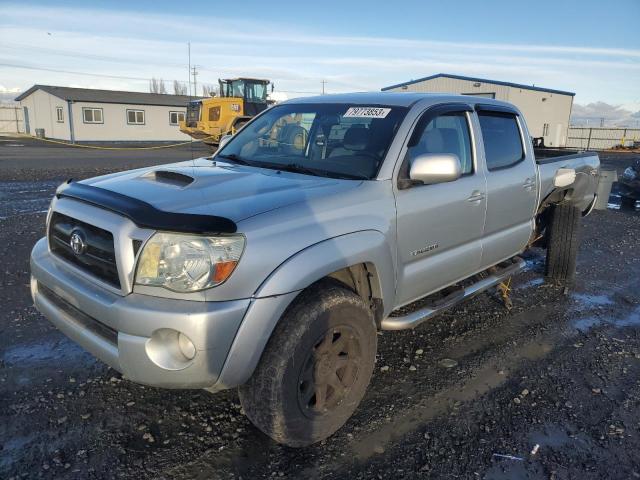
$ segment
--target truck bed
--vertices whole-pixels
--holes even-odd
[[[559,189],[553,184],[557,171],[562,168],[575,170],[576,176],[574,183],[564,190],[571,193],[573,203],[584,211],[588,209],[594,199],[593,194],[597,188],[600,161],[597,153],[593,152],[563,149],[534,149],[535,156],[539,171],[540,187],[540,206],[543,206],[548,199],[552,198],[553,194]]]

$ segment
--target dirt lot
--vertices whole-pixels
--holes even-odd
[[[134,385],[66,339],[33,309],[28,291],[28,254],[35,241],[44,234],[44,211],[55,186],[69,176],[77,178],[118,169],[190,158],[191,151],[128,152],[121,154],[33,146],[13,147],[0,143],[0,241],[2,309],[0,319],[0,478],[344,478],[625,479],[640,478],[640,213],[624,209],[597,212],[585,219],[577,285],[569,294],[542,282],[543,252],[534,250],[527,255],[528,271],[514,279],[513,310],[507,311],[494,295],[482,295],[414,331],[380,334],[376,374],[356,415],[334,437],[314,447],[296,450],[279,446],[259,432],[244,418],[235,391],[212,395],[202,391],[168,391]],[[604,162],[621,170],[633,160],[632,154],[603,155]]]

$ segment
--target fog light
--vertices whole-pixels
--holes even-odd
[[[178,344],[181,352],[186,358],[190,360],[194,358],[196,353],[196,349],[194,343],[184,334],[179,332],[178,337]]]
[[[187,336],[175,330],[166,328],[163,328],[155,331],[146,343],[145,347],[147,355],[154,363],[162,368],[169,370],[180,370],[189,366],[195,357],[197,352],[194,344]]]

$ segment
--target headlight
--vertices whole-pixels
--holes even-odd
[[[212,237],[185,234],[163,233],[156,233],[145,245],[137,263],[135,283],[139,285],[158,286],[177,292],[194,292],[213,287],[222,283],[229,277],[235,268],[243,251],[246,239],[240,235]]]

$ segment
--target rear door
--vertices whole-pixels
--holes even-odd
[[[472,108],[463,104],[450,104],[430,108],[420,118],[410,138],[398,176],[396,196],[397,219],[398,277],[397,304],[406,304],[478,271],[481,255],[481,242],[486,204],[486,187],[483,169],[478,167],[471,125]],[[449,153],[457,155],[461,162],[463,176],[456,181],[429,185],[412,183],[407,177],[412,160],[422,153]]]
[[[488,105],[476,107],[485,159],[487,188],[487,209],[482,250],[482,266],[487,267],[495,264],[518,253],[524,249],[533,231],[533,220],[537,202],[537,170],[532,154],[525,146],[526,130],[517,112],[506,107]]]

